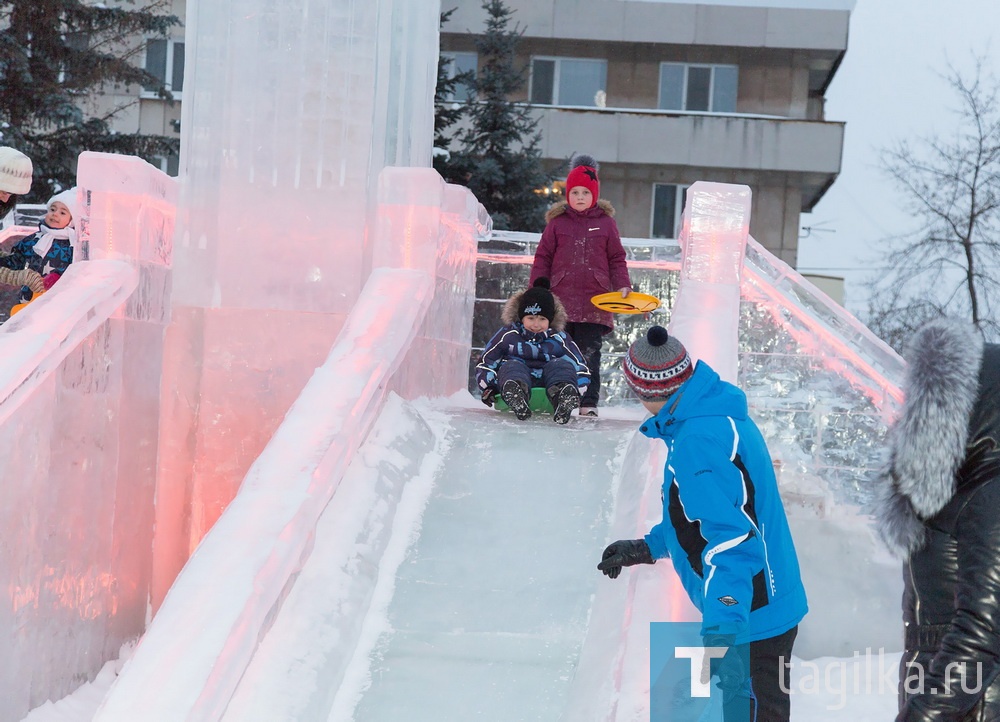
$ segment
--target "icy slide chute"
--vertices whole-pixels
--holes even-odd
[[[393,378],[434,296],[430,276],[419,271],[379,269],[374,272],[325,363],[313,375],[270,443],[252,466],[239,493],[182,570],[137,649],[96,716],[97,721],[220,719],[273,614],[277,613],[288,587],[310,552],[315,525],[379,411]]]
[[[466,189],[444,183],[434,170],[387,168],[380,175],[372,255],[376,266],[323,365],[311,377],[268,445],[251,467],[236,496],[179,574],[136,652],[98,714],[99,720],[166,719],[219,719],[260,638],[281,605],[288,586],[308,556],[316,522],[391,388],[405,398],[453,393],[466,384],[476,246],[481,235],[489,230],[489,217]]]

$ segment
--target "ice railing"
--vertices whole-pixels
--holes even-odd
[[[404,398],[450,395],[463,388],[474,291],[476,244],[490,232],[490,217],[466,188],[444,183],[434,170],[386,167],[380,174],[372,272],[324,363],[313,374],[262,453],[255,459],[237,494],[182,569],[136,651],[94,718],[101,721],[219,719],[311,550],[317,520],[332,498],[391,390]],[[374,586],[380,549],[368,548],[372,565],[352,576],[351,601],[343,628],[357,635]],[[349,662],[356,639],[343,639],[341,668]]]
[[[743,266],[739,327],[739,384],[747,394],[753,414],[768,439],[784,486],[797,490],[805,476],[818,473],[838,500],[865,503],[869,496],[865,481],[880,462],[880,446],[888,424],[898,411],[904,361],[846,310],[750,237]],[[634,288],[661,298],[662,305],[647,322],[642,316],[616,316],[616,330],[605,338],[602,371],[604,403],[615,405],[635,403],[624,384],[619,362],[630,344],[654,322],[667,325],[679,285],[681,246],[676,240],[623,238]],[[478,248],[477,291],[469,374],[485,341],[499,327],[501,306],[512,293],[525,287],[540,234],[496,230]]]
[[[166,286],[174,211],[170,192],[175,181],[140,159],[110,156],[125,172],[108,174],[102,171],[107,155],[84,153],[78,162],[78,230],[90,228],[85,242],[102,249],[114,244],[116,251],[76,259],[56,285],[0,327],[0,458],[4,458],[4,503],[0,528],[0,583],[9,593],[0,610],[4,661],[0,663],[0,695],[7,717],[17,720],[48,699],[58,699],[98,673],[104,663],[144,629],[148,598],[157,439],[159,379],[163,309],[155,304],[154,286],[143,283],[144,276],[158,276]],[[143,257],[141,238],[168,251],[156,260]],[[145,274],[145,263],[157,263],[160,268]],[[164,192],[147,196],[151,183]],[[23,228],[9,228],[6,232],[23,236]]]

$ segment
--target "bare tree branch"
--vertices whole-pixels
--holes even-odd
[[[881,152],[882,169],[901,192],[906,210],[922,225],[913,233],[889,240],[883,255],[890,272],[869,280],[868,324],[890,343],[901,340],[928,318],[944,314],[968,318],[985,330],[988,338],[1000,328],[992,313],[1000,286],[1000,84],[986,66],[985,56],[975,55],[972,73],[964,74],[949,63],[945,78],[959,102],[953,110],[957,123],[949,134],[899,141]]]

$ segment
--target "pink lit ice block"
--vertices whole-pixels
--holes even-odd
[[[446,184],[437,172],[428,168],[408,168],[386,167],[380,173],[378,183],[378,203],[375,240],[372,258],[372,267],[416,268],[433,274],[436,265],[442,210]]]
[[[703,359],[718,372],[723,379],[733,383],[737,382],[739,313],[742,269],[749,229],[751,193],[747,186],[702,182],[697,182],[688,189],[681,240],[682,262],[678,293],[672,310],[669,331],[683,342],[695,360]]]
[[[128,325],[117,312],[137,287],[137,271],[131,264],[118,260],[72,263],[58,284],[0,327],[0,456],[3,460],[4,502],[0,507],[0,586],[6,591],[0,607],[0,646],[5,651],[0,666],[0,718],[19,719],[47,699],[60,699],[97,674],[109,654],[143,631],[146,611],[153,500],[151,479],[121,472],[124,459],[130,456],[129,444],[151,443],[133,428],[135,403],[124,357],[130,341]]]
[[[78,163],[78,201],[83,215],[78,226],[81,242],[88,245],[90,259],[127,258],[139,263],[152,263],[170,267],[171,261],[178,188],[176,180],[138,157],[87,151],[81,154]]]
[[[178,185],[176,180],[139,158],[114,154],[83,152],[79,158],[77,187],[78,197],[81,258],[74,260],[116,258],[129,260],[139,271],[139,288],[129,299],[123,310],[125,318],[162,324],[169,321],[172,276],[171,271]],[[158,369],[160,339],[154,339]]]
[[[386,267],[416,268],[427,272],[434,280],[434,297],[431,309],[418,331],[417,336],[393,388],[405,398],[453,394],[466,385],[475,289],[475,266],[478,241],[490,226],[489,216],[467,188],[448,184],[432,169],[388,167],[380,173],[376,231],[372,262],[373,268]],[[435,369],[433,374],[425,374],[424,369]]]
[[[143,720],[147,722],[220,718],[270,621],[283,602],[285,590],[308,556],[318,518],[334,493],[381,407],[394,373],[399,366],[430,303],[432,288],[429,276],[417,270],[375,270],[325,362],[316,370],[269,443],[248,471],[238,494],[183,569],[149,627],[141,644],[96,714],[99,722]]]

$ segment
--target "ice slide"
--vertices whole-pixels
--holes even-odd
[[[232,721],[309,720],[559,720],[567,710],[596,594],[611,583],[594,569],[608,534],[623,461],[636,426],[635,421],[604,418],[597,422],[574,419],[564,428],[538,416],[521,424],[509,414],[443,402],[412,404],[391,398],[319,522],[313,552],[248,668],[223,719]],[[352,655],[343,655],[343,610],[358,602],[344,594],[344,580],[364,564],[378,564],[378,578]],[[399,498],[395,513],[383,528],[364,517],[372,510],[381,514],[377,499]],[[384,547],[380,558],[372,558],[369,547]]]
[[[383,719],[404,708],[408,717],[440,720],[481,715],[486,719],[640,720],[648,716],[648,620],[691,619],[692,613],[667,563],[610,583],[595,572],[596,556],[607,539],[636,537],[659,519],[660,450],[630,429],[637,420],[607,418],[560,428],[540,418],[520,425],[470,403],[414,402],[397,398],[398,384],[433,372],[424,346],[413,342],[435,296],[430,274],[381,265],[371,276],[326,362],[318,369],[243,482],[241,490],[182,571],[135,652],[98,712],[95,720]],[[525,484],[515,470],[530,464],[570,470]],[[500,432],[487,442],[483,424]]]
[[[640,533],[650,492],[656,516],[661,465],[651,458],[656,446],[635,432],[638,410],[594,421],[575,419],[565,428],[540,417],[523,423],[462,398],[409,402],[392,393],[392,378],[404,359],[431,295],[428,277],[416,271],[380,269],[374,273],[325,364],[313,376],[227,510],[182,571],[135,653],[96,715],[96,720],[281,720],[393,719],[404,708],[409,719],[459,720],[480,714],[489,719],[613,719],[621,680],[649,675],[629,669],[622,639],[644,614],[625,614],[638,595],[633,581],[608,582],[595,568],[606,540]],[[366,299],[413,298],[409,306]],[[646,583],[673,580],[667,568]],[[656,588],[654,597],[668,601],[671,592]]]
[[[421,327],[437,297],[448,297],[451,268],[465,254],[450,250],[435,257],[446,266],[438,275],[381,264],[334,346],[245,480],[241,492],[190,560],[95,719],[102,720],[238,719],[257,710],[287,710],[285,719],[376,719],[397,703],[442,720],[442,698],[484,703],[484,716],[520,698],[522,719],[643,720],[648,696],[648,620],[689,618],[691,612],[665,563],[610,583],[592,569],[604,541],[641,535],[659,517],[659,450],[630,429],[638,419],[604,418],[559,429],[542,418],[507,429],[511,434],[538,434],[544,452],[530,458],[540,466],[564,458],[578,470],[568,478],[553,476],[563,496],[513,513],[520,495],[505,494],[504,475],[475,473],[484,456],[502,460],[519,453],[508,433],[482,449],[478,421],[515,422],[467,401],[413,402],[413,382],[433,373],[436,348]],[[47,460],[9,453],[4,458],[26,461],[6,468],[23,502],[10,504],[6,528],[18,530],[17,560],[41,579],[17,579],[10,628],[68,610],[75,614],[58,646],[67,660],[142,626],[142,615],[113,616],[114,629],[101,629],[102,604],[141,610],[145,600],[110,582],[133,575],[144,588],[131,530],[149,526],[149,492],[132,483],[150,463],[140,419],[155,419],[155,393],[135,392],[160,359],[162,275],[156,239],[170,236],[166,220],[156,233],[138,232],[139,264],[100,260],[74,266],[57,289],[5,327],[8,361],[21,359],[24,373],[3,379],[12,397],[34,388],[37,397],[2,437],[12,450],[25,439],[66,433],[59,419],[85,420],[69,431],[82,437]],[[73,517],[58,520],[69,531],[58,569],[35,563],[31,545],[48,527],[16,512],[53,488],[72,496]],[[825,322],[816,304],[783,302],[766,316],[782,319],[795,338],[839,340],[852,326],[840,321]],[[789,270],[767,269],[764,257],[747,258],[754,299],[807,298]],[[460,555],[438,586],[426,580],[446,565],[428,544],[451,525],[467,531],[448,552],[470,547],[488,561],[479,566]],[[808,417],[795,410],[795,425],[773,426],[789,405],[770,390],[764,411],[773,429],[796,429],[814,415],[840,437],[845,427],[812,399]],[[445,484],[467,482],[470,522],[443,513],[455,500]],[[458,592],[433,599],[433,592],[454,589],[460,581],[476,592],[471,622],[462,617]],[[429,697],[437,712],[403,685],[409,663],[440,684],[409,683]],[[744,358],[758,383],[781,358],[768,353]],[[517,526],[503,546],[475,537],[489,532],[486,522]],[[865,378],[862,358],[843,354],[841,373]],[[12,635],[13,659],[27,659],[32,635]],[[542,437],[583,441],[580,459]],[[758,315],[752,329],[795,349]],[[866,394],[885,396],[893,387],[878,374]],[[107,240],[121,244],[123,226],[108,222]],[[389,221],[410,219],[408,209],[382,211]],[[546,555],[549,547],[571,549],[554,564]],[[562,584],[551,601],[547,579],[557,573]],[[31,678],[32,668],[11,669],[12,681]],[[331,581],[310,592],[310,579],[326,574]],[[570,570],[583,570],[574,587],[562,581]],[[587,520],[572,517],[584,503],[593,507]],[[456,666],[470,674],[468,685],[453,679]],[[787,363],[773,367],[778,379],[789,379]],[[105,454],[91,462],[77,453],[88,449]],[[504,619],[516,623],[512,632],[499,631]],[[488,505],[491,516],[478,515],[476,504]],[[334,560],[324,556],[333,533]],[[93,561],[110,558],[108,574]],[[476,661],[484,687],[474,686]],[[485,620],[496,620],[496,633],[486,631]],[[88,604],[79,610],[74,593]]]

